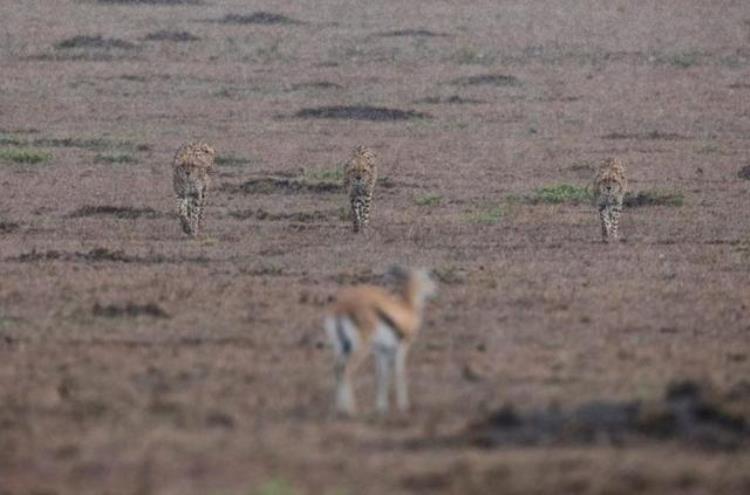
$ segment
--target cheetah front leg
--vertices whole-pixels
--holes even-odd
[[[190,219],[190,196],[177,197],[178,207],[178,214],[181,225],[183,232],[189,235],[192,233],[192,229]]]
[[[363,228],[369,226],[369,222],[371,203],[371,196],[369,195],[363,198],[362,205],[362,216],[361,220]]]
[[[190,235],[195,238],[199,233],[200,221],[202,214],[202,203],[200,190],[198,192],[190,196],[189,205],[189,212],[188,212],[190,228]]]
[[[612,239],[616,241],[619,240],[619,221],[621,214],[621,204],[614,204],[610,209],[610,224],[611,226],[610,231]]]
[[[611,231],[611,222],[609,208],[608,206],[600,206],[599,211],[601,226],[602,239],[605,243],[609,242]]]
[[[199,190],[199,194],[196,200],[196,209],[195,213],[196,217],[195,224],[195,232],[197,233],[202,230],[205,208],[207,201],[207,188],[205,185]]]
[[[361,231],[363,226],[364,212],[363,202],[361,198],[352,198],[351,201],[352,218],[353,224],[353,230],[355,233]]]

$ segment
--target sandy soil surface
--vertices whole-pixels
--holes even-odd
[[[746,1],[501,1],[319,2],[6,0],[0,4],[0,187],[0,494],[424,494],[749,493],[750,307],[750,183],[737,175],[750,161],[750,6]],[[414,407],[411,414],[381,419],[372,414],[373,375],[364,369],[357,384],[362,416],[342,421],[331,414],[331,356],[321,328],[321,311],[341,284],[377,282],[392,263],[432,267],[441,285],[409,362]],[[495,443],[465,441],[478,423],[503,427],[538,410],[574,411],[588,403],[650,403],[661,400],[669,384],[687,380],[708,385],[721,402],[712,413],[731,440],[714,445],[695,437],[602,434]],[[671,200],[624,210],[621,244],[601,244],[596,211],[587,201],[541,199],[539,188],[588,185],[597,162],[610,155],[625,160],[633,192]],[[176,221],[170,164],[177,145],[195,137],[213,143],[221,157],[208,206],[205,238],[187,240]],[[336,186],[341,166],[355,144],[367,144],[379,155],[381,175],[369,234],[354,236],[346,220],[346,197]],[[497,418],[503,405],[517,412]]]

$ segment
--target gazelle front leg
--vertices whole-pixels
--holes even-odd
[[[334,371],[336,383],[336,387],[335,402],[337,411],[344,414],[353,415],[356,408],[352,388],[350,373],[347,372],[347,367],[349,355],[342,355],[337,357],[334,366]]]
[[[396,352],[395,363],[396,398],[398,409],[403,412],[407,411],[409,407],[408,387],[405,367],[406,365],[406,360],[409,348],[407,344],[401,343]]]
[[[391,378],[391,371],[394,366],[395,356],[395,349],[383,346],[375,346],[376,381],[376,408],[379,413],[386,414],[389,409],[389,393]]]

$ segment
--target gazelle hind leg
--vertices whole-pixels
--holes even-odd
[[[352,323],[348,319],[341,317],[328,317],[325,322],[325,329],[334,350],[335,406],[338,412],[350,415],[354,414],[356,409],[351,380],[352,376],[362,359],[362,353],[359,347],[356,331]]]
[[[405,367],[408,350],[408,346],[404,344],[400,344],[396,352],[395,359],[395,372],[396,394],[397,407],[401,412],[408,410],[409,406],[409,401],[407,380]]]
[[[336,382],[335,397],[335,405],[338,412],[349,415],[353,415],[356,411],[356,407],[353,394],[350,374],[346,372],[350,356],[346,356],[337,356],[334,366],[334,373]]]
[[[392,380],[392,374],[396,366],[397,352],[400,346],[400,342],[395,331],[385,322],[381,322],[376,327],[372,338],[376,369],[376,384],[377,388],[376,397],[376,409],[382,414],[387,413],[389,408],[389,393]]]

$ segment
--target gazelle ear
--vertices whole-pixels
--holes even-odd
[[[393,265],[389,266],[382,276],[382,281],[383,285],[387,286],[394,290],[399,290],[403,285],[408,277],[409,273],[406,269],[399,265]]]
[[[385,274],[388,277],[392,277],[398,279],[404,279],[409,275],[409,271],[400,265],[396,264],[389,266]]]

